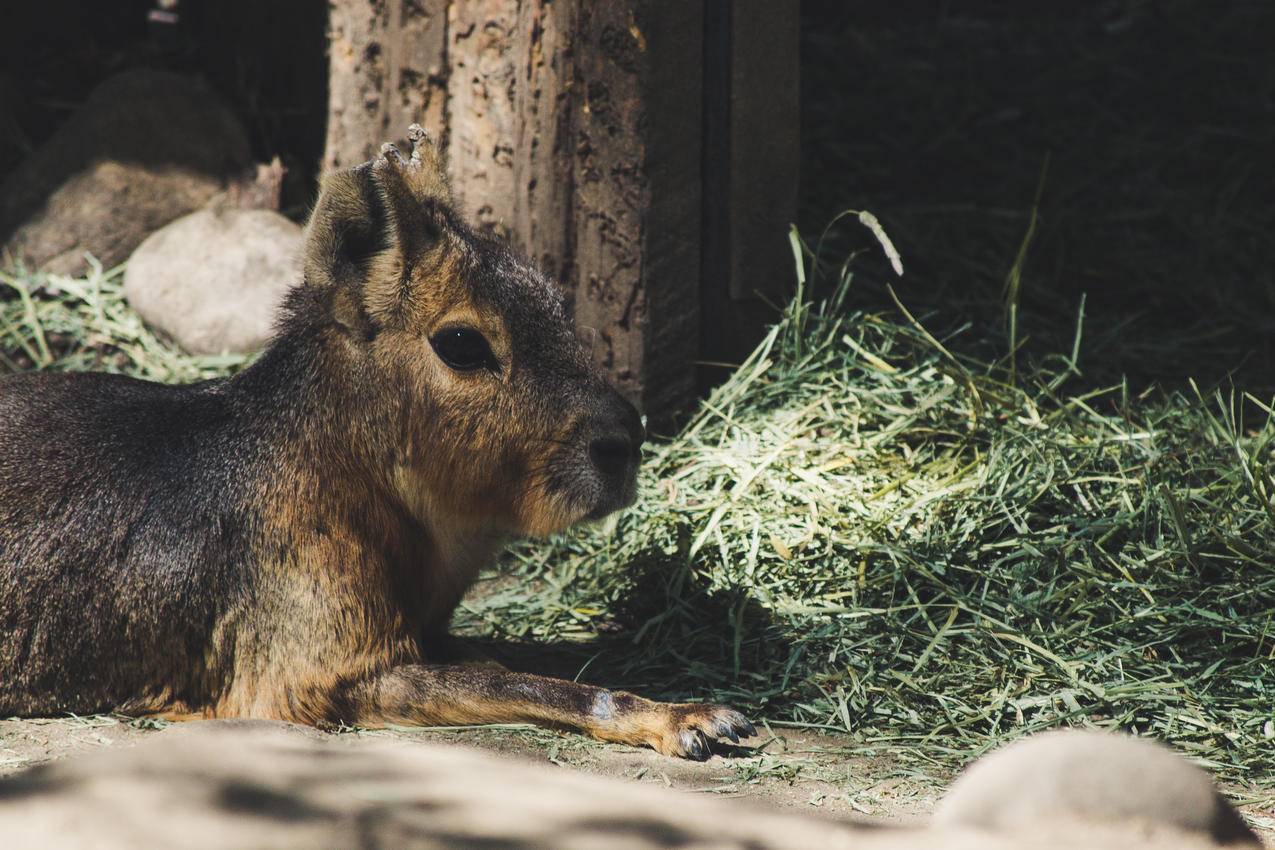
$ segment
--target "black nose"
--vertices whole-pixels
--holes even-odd
[[[615,475],[621,473],[626,467],[630,460],[632,452],[630,440],[624,436],[608,436],[594,439],[589,446],[589,454],[592,461],[599,471],[606,475]]]
[[[615,409],[600,422],[588,447],[589,456],[596,468],[605,475],[614,476],[626,471],[630,463],[635,465],[640,458],[640,448],[645,438],[645,431],[636,408],[627,401],[617,398]]]

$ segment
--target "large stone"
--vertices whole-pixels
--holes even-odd
[[[231,208],[210,208],[189,214],[156,231],[139,246],[127,263],[123,289],[130,304],[149,324],[167,334],[188,351],[199,354],[248,353],[263,347],[270,337],[276,313],[287,292],[299,275],[298,255],[302,244],[302,227],[272,211]]]
[[[166,72],[138,70],[122,73],[103,82],[76,113],[52,138],[23,161],[0,184],[0,244],[7,253],[33,267],[71,275],[83,270],[85,251],[109,268],[123,261],[148,235],[169,222],[204,205],[252,164],[248,142],[240,123],[209,89],[192,78]]]
[[[935,822],[1004,832],[1027,831],[1045,824],[1083,823],[1102,826],[1127,824],[1142,829],[1167,828],[1209,837],[1220,844],[1259,843],[1240,816],[1215,788],[1208,774],[1161,744],[1125,735],[1067,729],[1029,737],[973,763],[954,784],[936,811]]]

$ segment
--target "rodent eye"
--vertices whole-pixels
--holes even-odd
[[[454,370],[465,372],[486,368],[497,369],[497,365],[488,343],[481,333],[473,329],[465,327],[451,327],[438,332],[429,339],[430,343],[436,353],[444,363]]]

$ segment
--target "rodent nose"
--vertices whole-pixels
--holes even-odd
[[[632,443],[627,435],[616,434],[593,439],[589,445],[589,454],[592,461],[599,471],[606,475],[616,475],[624,471],[631,458],[632,450]]]
[[[640,448],[646,436],[638,410],[626,400],[617,398],[619,404],[604,426],[598,429],[599,433],[590,441],[588,448],[590,458],[599,471],[606,475],[616,475],[626,470],[629,463],[636,463],[640,458]]]

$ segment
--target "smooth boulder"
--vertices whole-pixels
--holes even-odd
[[[299,275],[298,258],[302,242],[302,228],[273,211],[218,207],[193,212],[160,229],[145,240],[132,255],[125,269],[124,292],[130,304],[148,324],[168,335],[189,352],[198,354],[249,353],[262,348],[269,341],[278,307]]]
[[[1047,824],[1066,829],[1068,823],[1146,831],[1167,829],[1206,837],[1216,843],[1258,845],[1258,839],[1215,787],[1209,775],[1162,744],[1124,735],[1082,730],[1063,730],[1032,736],[986,756],[966,768],[936,809],[935,824],[978,828],[996,832],[1024,832]]]
[[[1039,850],[1206,850],[1214,846],[1205,836],[1171,830],[1092,829],[1082,823],[1043,819],[995,833],[946,822],[931,827],[871,825],[773,811],[753,800],[731,800],[594,776],[546,764],[532,764],[452,746],[318,733],[312,729],[261,721],[207,721],[173,726],[133,748],[106,751],[43,765],[0,779],[0,845],[55,848],[363,847],[368,848],[513,848],[536,850],[695,848],[719,850],[805,850],[811,848],[858,850],[1013,850],[1030,846]]]

